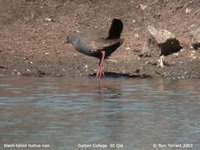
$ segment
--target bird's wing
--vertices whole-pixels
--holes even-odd
[[[104,39],[99,39],[97,40],[91,40],[89,44],[89,48],[93,51],[95,52],[97,51],[101,51],[105,50],[105,49],[115,45],[117,44],[121,44],[120,45],[124,42],[124,39],[106,39],[108,40]]]

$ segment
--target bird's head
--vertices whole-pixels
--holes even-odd
[[[75,44],[78,39],[79,38],[75,35],[71,35],[67,36],[66,44],[67,43],[71,43],[69,44],[75,45]]]
[[[66,43],[71,43],[73,40],[72,36],[68,35],[70,36],[67,36]]]

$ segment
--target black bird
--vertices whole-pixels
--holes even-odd
[[[112,23],[108,32],[102,31],[96,31],[85,33],[78,33],[70,35],[67,38],[67,43],[71,43],[74,47],[77,50],[81,53],[82,53],[89,56],[95,57],[100,59],[99,66],[96,74],[96,78],[102,78],[104,75],[104,60],[108,58],[124,41],[124,39],[121,39],[120,36],[123,29],[123,24],[121,20],[119,19],[114,19],[113,18]]]

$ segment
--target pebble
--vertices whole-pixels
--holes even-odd
[[[185,11],[186,13],[190,13],[191,11],[191,9],[190,8],[186,8]]]
[[[145,10],[148,6],[144,4],[139,4],[138,8],[142,8],[140,9]]]
[[[196,53],[196,51],[191,51],[190,57],[193,59],[196,59],[197,58]]]
[[[135,38],[139,38],[141,36],[139,34],[135,33],[134,36]]]
[[[182,53],[186,50],[182,48],[180,51]]]
[[[179,53],[173,53],[172,55],[177,57],[178,55],[179,57]]]
[[[76,30],[74,30],[78,33],[80,33],[82,31]]]
[[[88,65],[86,63],[85,68],[86,73],[88,70]]]
[[[52,18],[48,17],[44,19],[46,20],[44,21],[52,22],[54,20]]]

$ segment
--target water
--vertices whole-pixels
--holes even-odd
[[[4,77],[0,79],[0,149],[27,150],[33,149],[60,150],[100,150],[104,149],[109,150],[115,149],[124,150],[149,150],[162,149],[160,150],[177,149],[174,147],[189,147],[184,149],[200,150],[200,80],[176,80],[130,79],[113,79],[111,78],[104,80],[100,84],[95,78],[77,78],[73,79],[63,78],[18,78]]]

